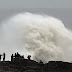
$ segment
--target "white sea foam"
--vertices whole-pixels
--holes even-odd
[[[72,48],[72,36],[71,32],[68,31],[64,26],[64,25],[61,20],[56,19],[56,18],[45,15],[40,15],[29,13],[25,12],[27,13],[22,13],[18,14],[15,16],[13,16],[9,19],[1,24],[0,29],[0,46],[1,48],[0,52],[3,53],[1,52],[6,52],[7,56],[7,57],[5,58],[10,59],[10,55],[13,53],[17,52],[17,50],[20,54],[24,54],[25,58],[26,58],[29,53],[32,57],[30,58],[33,59],[37,61],[43,60],[42,61],[45,63],[51,60],[58,60],[67,61],[71,61],[72,57],[71,59],[71,54],[70,54],[72,51],[71,46]]]

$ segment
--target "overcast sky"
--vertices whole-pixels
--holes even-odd
[[[39,14],[45,14],[50,15],[59,19],[63,21],[63,22],[67,28],[72,29],[72,0],[0,0],[0,22],[6,19],[10,16],[17,14],[17,13],[26,12],[34,13]]]
[[[72,8],[72,0],[0,0],[0,8]]]

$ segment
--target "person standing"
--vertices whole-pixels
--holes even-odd
[[[1,62],[1,57],[2,55],[0,53],[0,60]]]
[[[19,55],[18,51],[16,56],[19,58],[20,58],[20,53]]]
[[[5,53],[3,53],[3,61],[5,61]]]
[[[17,55],[16,52],[14,57],[17,58]]]
[[[11,61],[13,61],[13,53],[11,56]]]

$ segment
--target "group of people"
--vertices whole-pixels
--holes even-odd
[[[21,58],[25,59],[24,56],[25,55],[20,55],[17,51],[17,54],[16,52],[14,56],[12,53],[11,57],[11,61],[13,61],[14,58]],[[27,59],[28,57],[28,60],[31,60],[31,55],[28,55]]]
[[[12,53],[11,57],[11,61],[13,61],[14,58],[21,58],[25,59],[24,56],[25,55],[20,55],[17,51],[17,54],[16,52],[14,56]],[[5,58],[6,54],[4,52],[2,56],[2,54],[0,54],[0,62],[2,58],[3,55],[3,61],[5,61]],[[28,60],[31,60],[31,55],[28,55],[27,59],[28,57]]]
[[[12,62],[14,58],[21,58],[25,59],[24,56],[25,55],[20,55],[17,51],[17,54],[16,52],[14,56],[12,53],[11,58],[11,60]],[[6,54],[4,53],[2,54],[4,55],[0,54],[0,60],[1,62],[1,58],[3,55],[3,61],[5,61],[5,58]],[[28,60],[31,60],[31,55],[29,55],[27,56]],[[40,63],[43,64],[42,60],[40,60]]]
[[[2,55],[3,57],[3,61],[5,61],[5,55],[7,54],[3,53],[3,54],[4,55],[0,54],[0,62],[1,60]]]

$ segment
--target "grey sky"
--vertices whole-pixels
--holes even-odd
[[[50,15],[57,18],[62,20],[66,27],[70,28],[71,30],[72,28],[72,0],[0,0],[0,22],[5,19],[6,19],[10,16],[14,15],[18,13],[25,12],[35,13],[38,14],[36,13],[41,14],[45,14]]]
[[[72,8],[72,0],[0,0],[0,8],[9,8],[7,9],[12,8]]]
[[[15,15],[19,13],[26,12],[34,13],[39,14],[44,14],[52,16],[57,18],[63,21],[64,24],[67,28],[72,29],[72,8],[26,8],[20,9],[14,8],[16,9],[0,9],[0,22],[3,21],[9,17],[13,15]]]

